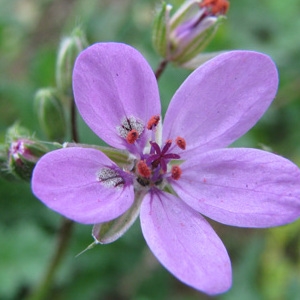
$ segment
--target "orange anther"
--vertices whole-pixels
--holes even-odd
[[[150,178],[151,174],[151,170],[147,165],[145,161],[142,160],[138,162],[137,166],[137,170],[140,175],[146,178]]]
[[[182,172],[181,168],[178,166],[172,166],[171,172],[171,176],[174,180],[178,180],[181,176]]]
[[[203,0],[200,4],[200,6],[201,8],[206,7],[209,9],[212,15],[220,15],[220,14],[224,15],[228,11],[230,4],[227,0]]]
[[[147,125],[147,129],[150,130],[154,129],[154,126],[155,128],[158,124],[160,120],[160,116],[158,115],[154,115],[156,116],[152,116],[148,122]]]
[[[177,146],[183,150],[187,149],[186,148],[186,143],[185,139],[181,137],[177,137],[176,140],[176,142]]]
[[[138,131],[134,129],[132,129],[127,135],[126,139],[129,144],[132,144],[138,139],[139,135]]]

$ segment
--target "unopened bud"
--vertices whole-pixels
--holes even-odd
[[[74,29],[70,36],[63,38],[60,44],[57,57],[56,70],[56,84],[58,89],[63,95],[68,96],[72,96],[72,75],[74,63],[79,53],[87,47],[88,45],[85,35],[80,27]]]
[[[40,142],[35,140],[29,136],[29,132],[24,128],[18,125],[15,125],[8,129],[6,137],[6,141],[8,145],[6,152],[6,171],[7,171],[17,177],[26,180],[30,180],[32,173],[34,167],[40,157],[50,150]]]
[[[7,166],[7,160],[8,156],[7,149],[4,144],[0,144],[0,178],[9,179],[13,175],[9,174],[9,172]]]
[[[40,125],[47,138],[51,140],[61,141],[65,138],[66,130],[66,123],[64,111],[63,106],[59,98],[58,93],[54,88],[44,88],[39,90],[36,94],[35,99],[35,107]]]
[[[177,64],[182,65],[190,61],[198,55],[203,50],[213,37],[219,24],[225,17],[225,15],[229,7],[229,2],[226,0],[204,0],[200,1],[194,0],[187,0],[178,9],[173,16],[170,16],[172,6],[164,4],[161,10],[158,14],[155,21],[153,35],[154,46],[158,53],[163,56],[166,60],[175,62]]]

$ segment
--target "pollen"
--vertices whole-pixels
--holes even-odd
[[[174,180],[178,180],[181,176],[182,172],[181,168],[178,166],[172,166],[171,172],[171,176]]]
[[[126,140],[129,144],[132,144],[138,139],[139,135],[138,131],[134,129],[133,129],[129,131],[127,135]]]
[[[124,186],[125,182],[125,181],[121,175],[116,171],[111,168],[107,167],[103,167],[105,168],[100,169],[98,173],[97,172],[97,177],[98,181],[102,183],[105,186],[109,188],[117,187],[121,187]]]
[[[225,15],[227,12],[229,8],[230,4],[227,0],[203,0],[200,4],[200,6],[201,8],[206,7],[209,9],[212,15]]]
[[[183,150],[187,149],[186,148],[186,143],[185,139],[181,137],[177,137],[176,140],[176,142],[177,146]]]
[[[138,162],[137,166],[137,170],[140,175],[146,178],[150,178],[151,174],[151,170],[147,165],[145,161],[142,160]]]
[[[147,129],[149,130],[153,130],[158,124],[160,120],[160,116],[158,115],[154,115],[156,116],[152,116],[148,122],[147,125]]]

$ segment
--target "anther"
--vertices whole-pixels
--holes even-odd
[[[139,135],[138,131],[134,129],[133,129],[127,134],[126,141],[130,144],[132,144],[138,139]]]
[[[125,183],[125,181],[120,174],[116,171],[108,167],[103,167],[105,168],[100,169],[98,173],[97,172],[97,177],[98,181],[102,183],[104,186],[109,187],[119,187],[124,185]]]
[[[230,3],[226,0],[205,0],[201,2],[200,5],[201,8],[206,7],[209,9],[212,15],[225,15],[229,8]]]
[[[145,178],[150,178],[151,174],[151,170],[147,165],[145,161],[142,160],[138,162],[137,166],[137,170],[140,175]]]
[[[152,116],[148,122],[147,125],[147,129],[149,130],[153,130],[158,124],[160,120],[160,116],[158,115],[154,115],[156,116]]]
[[[181,137],[177,137],[176,140],[176,142],[177,146],[183,150],[187,149],[186,148],[186,143],[185,139]]]
[[[181,168],[178,166],[172,166],[171,172],[171,176],[174,180],[178,180],[181,176],[182,172]]]

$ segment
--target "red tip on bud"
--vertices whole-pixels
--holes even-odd
[[[176,142],[177,146],[183,150],[187,149],[186,148],[186,143],[185,139],[181,137],[177,137],[176,140]]]
[[[160,116],[158,115],[154,115],[156,116],[152,116],[148,122],[147,127],[148,130],[153,130],[158,124],[160,120]]]
[[[181,168],[178,166],[172,166],[171,172],[171,176],[174,180],[178,180],[181,176],[182,172]]]
[[[230,5],[228,1],[226,0],[203,0],[200,4],[200,6],[201,8],[206,7],[208,8],[212,15],[222,15],[226,14],[228,10]]]
[[[126,139],[129,144],[132,144],[138,139],[139,135],[138,131],[134,129],[132,129],[127,135]]]
[[[137,166],[137,170],[140,175],[146,178],[150,178],[151,174],[151,170],[147,165],[145,161],[142,160],[138,162]]]

